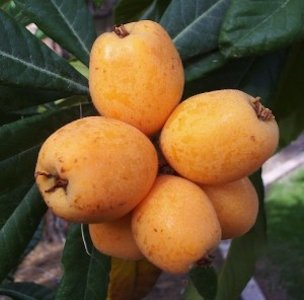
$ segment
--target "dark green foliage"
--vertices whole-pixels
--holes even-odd
[[[62,58],[57,55],[25,29],[17,23],[7,14],[0,10],[0,26],[2,29],[0,32],[0,83],[4,85],[29,86],[35,88],[60,91],[72,94],[85,94],[88,92],[87,87],[87,80],[74,69]]]
[[[87,300],[105,300],[107,296],[107,287],[109,279],[109,273],[111,264],[110,261],[110,257],[101,254],[94,248],[90,242],[86,226],[84,233],[85,241],[89,244],[88,249],[90,254],[86,253],[83,238],[81,232],[81,225],[71,225],[62,260],[65,272],[56,295],[56,300],[82,299]]]
[[[46,210],[46,206],[39,193],[35,185],[34,185],[25,196],[22,200],[20,204],[11,215],[0,231],[0,243],[2,246],[0,249],[0,259],[1,263],[0,276],[0,282],[4,280],[8,272],[19,264],[19,259],[32,237],[36,229],[40,222],[40,220]]]
[[[203,267],[197,267],[190,271],[190,278],[196,288],[198,293],[203,296],[203,300],[213,300],[215,297],[217,289],[217,276],[216,272],[212,267],[207,266]],[[191,300],[192,298],[188,296],[188,298],[185,298]]]
[[[5,295],[11,297],[15,300],[50,300],[54,299],[54,291],[41,285],[36,284],[29,282],[21,282],[23,283],[17,282],[19,283],[8,283],[1,285],[0,286],[0,295]]]
[[[15,0],[15,2],[19,7],[23,14],[28,15],[31,20],[48,36],[60,44],[64,48],[76,56],[79,60],[88,65],[89,61],[89,55],[91,47],[96,36],[92,18],[87,9],[83,0],[63,1],[56,0],[50,1],[30,0]]]
[[[304,7],[304,2],[301,0],[281,0],[271,1],[233,0],[224,21],[220,36],[220,45],[222,53],[228,57],[239,57],[260,54],[264,53],[284,47],[304,37],[304,26],[303,28],[304,17],[303,13]]]

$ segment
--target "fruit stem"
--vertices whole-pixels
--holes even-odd
[[[51,187],[49,189],[45,190],[46,193],[50,193],[55,191],[57,188],[61,188],[66,189],[66,188],[68,184],[68,180],[60,178],[58,175],[54,175],[50,173],[38,171],[36,172],[35,173],[35,177],[40,176],[44,176],[48,178],[54,178],[55,180],[55,184]]]
[[[271,120],[275,118],[271,110],[262,105],[261,101],[261,97],[257,97],[252,101],[251,102],[253,107],[255,111],[258,118],[263,121],[267,121]]]
[[[119,25],[115,25],[113,26],[113,30],[116,34],[118,37],[123,38],[129,35],[129,32],[128,32],[123,24]]]

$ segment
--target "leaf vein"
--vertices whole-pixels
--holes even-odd
[[[50,76],[57,78],[66,82],[70,85],[75,86],[81,90],[85,90],[87,93],[87,87],[69,79],[58,74],[44,69],[35,65],[36,64],[30,63],[10,54],[4,52],[0,50],[0,55],[24,65],[25,66],[33,69],[34,70],[38,71],[39,73],[43,73]]]
[[[72,33],[76,38],[81,46],[87,54],[88,56],[90,53],[90,51],[89,50],[83,42],[80,37],[74,29],[72,25],[73,25],[73,23],[71,24],[68,19],[66,19],[64,14],[62,12],[59,5],[58,7],[54,1],[55,0],[51,0],[52,3],[56,9],[58,13],[66,24],[71,31]],[[75,18],[74,19],[75,21]]]
[[[179,39],[183,38],[184,35],[188,33],[187,32],[188,30],[192,30],[193,26],[198,23],[206,16],[214,9],[223,2],[227,1],[225,0],[219,0],[219,1],[211,6],[201,15],[193,22],[188,25],[179,33],[174,37],[173,42],[176,44]]]

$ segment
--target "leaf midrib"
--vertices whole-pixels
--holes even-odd
[[[268,16],[265,19],[260,22],[255,26],[252,29],[248,30],[246,34],[240,38],[235,42],[235,46],[239,45],[240,44],[249,36],[255,31],[260,27],[272,17],[276,14],[277,14],[279,10],[280,10],[285,6],[287,6],[290,2],[292,0],[287,0],[283,3],[277,8]]]
[[[54,1],[55,0],[51,0],[51,2],[54,6],[58,13],[61,17],[64,22],[65,22],[67,26],[76,38],[81,46],[88,56],[90,55],[90,51],[89,50],[86,46],[82,41],[79,35],[77,35],[77,31],[76,33],[72,25],[69,21],[69,20],[65,18],[65,16],[61,11],[59,7],[58,7]]]
[[[85,86],[69,79],[65,77],[60,76],[60,74],[55,73],[39,67],[26,61],[12,55],[4,52],[0,50],[0,55],[7,58],[17,62],[18,63],[25,65],[25,66],[44,74],[54,77],[63,81],[66,82],[66,83],[76,87],[81,91],[88,92],[88,88]]]
[[[173,42],[176,43],[188,30],[190,28],[193,26],[195,26],[195,24],[199,22],[215,8],[222,2],[227,1],[225,0],[221,0],[215,3],[215,4],[211,6],[201,15],[193,22],[188,25],[180,32],[174,37]]]

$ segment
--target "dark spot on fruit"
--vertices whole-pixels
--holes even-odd
[[[77,163],[78,161],[78,159],[76,157],[74,160],[74,163]]]
[[[97,67],[95,67],[95,70],[99,70],[99,68]]]
[[[153,228],[154,232],[158,232],[158,231],[155,227],[154,230]]]
[[[61,166],[60,171],[61,173],[65,173],[67,171],[62,167]]]
[[[250,136],[250,138],[254,143],[256,140],[255,136]]]
[[[122,202],[118,203],[118,206],[123,206],[127,203],[125,202]]]

